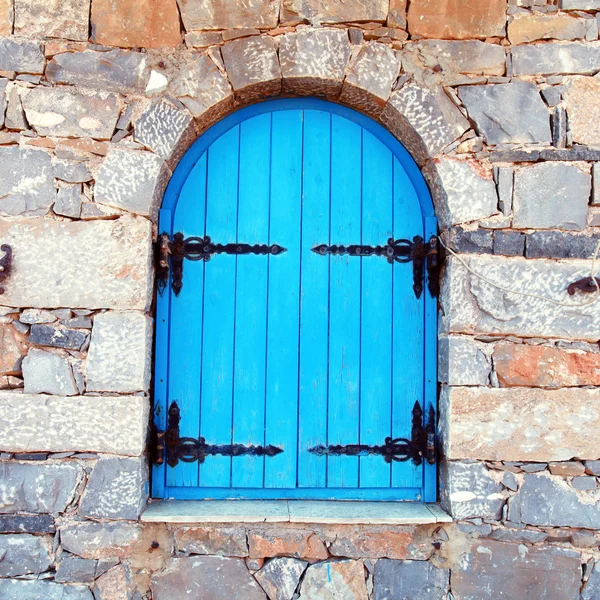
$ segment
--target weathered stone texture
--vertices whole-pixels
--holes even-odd
[[[592,147],[600,147],[600,109],[598,101],[600,94],[600,81],[597,77],[593,78],[585,77],[574,77],[569,81],[564,98],[568,116],[569,128],[572,136],[573,142]]]
[[[581,20],[566,14],[550,15],[532,13],[516,14],[508,26],[508,35],[509,39],[512,44],[520,44],[544,39],[575,40],[585,38],[586,31],[585,24]]]
[[[43,533],[55,533],[54,518],[49,515],[2,515],[0,518],[0,533],[34,533],[38,534]]]
[[[127,556],[131,556],[132,552],[142,540],[142,527],[136,523],[102,523],[91,521],[73,522],[62,526],[60,536],[63,549],[83,558],[90,559],[123,558]],[[148,548],[143,548],[146,553]]]
[[[54,175],[56,178],[69,183],[82,183],[92,181],[93,177],[86,163],[78,160],[67,160],[55,159],[52,164]]]
[[[1,391],[0,398],[0,450],[23,452],[48,451],[52,452],[81,451],[112,453],[137,457],[144,451],[148,418],[148,400],[142,396],[102,397],[68,397],[30,395]]]
[[[45,600],[93,600],[92,594],[88,587],[83,585],[64,585],[42,580],[34,581],[10,579],[0,579],[0,597],[4,600],[39,600],[43,598]]]
[[[151,371],[152,320],[142,313],[132,312],[105,312],[95,316],[86,370],[87,386],[88,391],[102,391],[125,393],[145,391],[149,388]]]
[[[236,0],[178,0],[182,18],[186,31],[212,29],[251,28],[267,29],[276,27],[279,15],[280,0],[250,0],[243,2]]]
[[[516,388],[506,389],[454,387],[443,389],[440,400],[440,418],[445,456],[450,459],[502,460],[515,461],[564,461],[574,457],[594,459],[600,456],[600,441],[595,433],[600,423],[600,391],[589,389],[546,390],[531,388]]]
[[[549,600],[578,600],[581,575],[580,557],[579,553],[567,549],[550,547],[542,548],[529,547],[521,544],[513,544],[486,540],[475,542],[467,560],[459,561],[458,568],[452,571],[452,590],[455,597],[461,600],[496,600],[503,597],[510,598],[521,597],[525,589],[528,597]]]
[[[600,242],[600,235],[596,235],[572,233],[568,233],[560,231],[535,231],[527,234],[527,243],[525,256],[529,258],[593,258],[597,244]]]
[[[411,83],[405,85],[399,90],[391,94],[390,99],[381,115],[381,121],[403,144],[421,167],[430,158],[440,154],[443,149],[457,139],[470,128],[470,124],[446,94],[440,86],[430,89]]]
[[[446,228],[452,225],[473,221],[490,216],[498,212],[498,196],[491,172],[486,172],[475,162],[443,158],[427,164],[424,173],[429,182],[441,227]]]
[[[191,527],[177,530],[175,534],[177,549],[181,552],[190,554],[213,555],[220,555],[234,557],[244,557],[248,555],[248,547],[246,535],[246,531],[241,528],[225,527],[227,528],[201,527]]]
[[[561,0],[561,8],[564,10],[600,10],[600,0]]]
[[[0,40],[0,71],[14,71],[20,73],[42,74],[44,72],[45,58],[41,45],[39,43],[20,38],[8,37],[2,37]]]
[[[91,14],[91,36],[94,42],[111,46],[118,46],[126,48],[154,48],[162,46],[176,46],[182,42],[177,4],[176,0],[144,0],[115,2],[111,0],[93,0]]]
[[[334,560],[315,564],[308,567],[302,581],[299,600],[337,600],[338,598],[346,600],[368,600],[368,594],[365,582],[365,569],[362,560]]]
[[[21,373],[21,361],[27,352],[27,348],[26,339],[24,335],[17,332],[10,324],[0,323],[0,375],[17,375]]]
[[[29,574],[41,573],[49,569],[52,564],[52,562],[49,552],[49,544],[46,538],[25,534],[17,535],[0,535],[0,577],[12,577]]]
[[[593,74],[600,70],[600,47],[577,42],[564,42],[566,43],[536,44],[513,47],[511,51],[514,76],[531,75],[576,74]]]
[[[390,0],[387,21],[388,27],[397,27],[405,29],[407,24],[406,16],[407,6],[407,0]]]
[[[69,582],[92,582],[95,578],[98,564],[96,560],[85,559],[70,555],[64,555],[57,564],[56,568],[55,581],[62,583]]]
[[[93,93],[87,92],[73,93],[65,89],[35,88],[21,91],[21,100],[28,121],[38,134],[44,136],[69,137],[89,137],[108,140],[112,137],[121,107],[118,97],[113,94],[99,92]]]
[[[600,305],[596,303],[586,306],[578,306],[576,311],[565,311],[564,307],[555,305],[542,299],[519,296],[496,288],[467,272],[464,266],[451,256],[447,262],[447,268],[442,287],[443,326],[452,333],[512,334],[530,337],[552,337],[581,339],[593,341],[600,339]],[[566,262],[543,260],[532,261],[521,258],[505,258],[480,255],[464,255],[460,257],[476,273],[484,275],[490,281],[517,291],[540,296],[567,303],[581,303],[581,296],[569,297],[566,290],[570,283],[590,275],[590,262],[573,260]]]
[[[56,214],[73,218],[79,218],[81,214],[81,206],[84,198],[81,192],[81,185],[72,185],[74,186],[62,187],[59,188],[53,208],[53,212]]]
[[[111,569],[99,577],[95,583],[94,588],[94,600],[134,600],[134,585],[129,567],[121,564]]]
[[[146,309],[150,302],[151,268],[151,223],[141,218],[123,217],[114,221],[76,222],[60,222],[48,220],[0,220],[0,239],[13,247],[13,270],[2,299],[7,305],[46,308],[50,307]],[[31,169],[31,163],[24,159],[23,166]]]
[[[307,29],[294,33],[286,34],[281,39],[279,49],[279,57],[283,78],[283,89],[284,93],[301,95],[305,96],[320,95],[328,97],[334,97],[340,92],[345,70],[351,55],[351,50],[347,32],[343,30],[325,29]]]
[[[13,0],[0,0],[0,36],[10,36],[13,32],[13,27],[14,15]]]
[[[62,356],[39,349],[32,348],[22,363],[24,383],[24,392],[28,394],[35,394],[44,393],[62,396],[69,396],[76,395],[78,391],[70,364],[67,358]]]
[[[549,162],[517,170],[515,174],[513,200],[514,217],[513,227],[518,228],[551,229],[556,228],[570,230],[577,230],[585,228],[587,223],[587,209],[591,192],[591,175],[582,171],[577,166],[560,163]]]
[[[444,336],[439,338],[438,363],[438,378],[441,383],[446,383],[450,385],[479,386],[488,386],[491,369],[491,362],[485,351],[485,345],[476,342],[471,338],[463,336]]]
[[[458,89],[458,93],[467,110],[470,117],[476,124],[478,131],[490,145],[509,143],[522,144],[550,144],[551,138],[549,112],[541,98],[535,84],[522,81],[514,81],[507,84],[479,86],[463,86]]]
[[[14,0],[14,35],[21,35],[34,38],[39,37],[62,38],[79,41],[88,41],[90,0]]]
[[[581,596],[581,600],[595,600],[600,597],[600,561],[596,561],[593,568],[588,580],[584,586],[582,590]]]
[[[152,575],[151,586],[153,600],[171,600],[175,598],[193,597],[192,594],[199,598],[211,598],[211,600],[230,600],[234,598],[244,598],[244,600],[266,600],[266,596],[258,584],[249,573],[243,561],[239,559],[214,556],[197,556],[193,557],[169,559],[165,571]]]
[[[400,599],[421,600],[444,600],[447,596],[449,588],[450,570],[439,568],[429,562],[419,561],[399,561],[383,559],[376,562],[374,572],[374,600],[396,600]]]
[[[51,465],[43,465],[31,463],[26,464],[2,462],[0,466],[0,510],[4,513],[15,513],[20,512],[57,514],[65,511],[66,507],[72,502],[78,484],[82,475],[82,469],[75,464]]]
[[[283,557],[271,560],[259,571],[255,575],[257,580],[266,593],[270,600],[289,600],[293,597],[301,577],[307,566],[307,562],[296,559]]]
[[[484,38],[504,35],[507,6],[507,0],[491,0],[484,2],[470,2],[466,0],[412,0],[409,5],[408,16],[408,26],[411,34],[429,38],[446,38],[455,39]]]
[[[15,147],[0,147],[0,215],[12,216],[21,214],[31,216],[47,214],[55,199],[56,191],[54,182],[50,155],[42,150],[32,149],[26,149]],[[6,297],[3,297],[3,302],[7,302]],[[2,243],[10,243],[6,241]]]
[[[388,14],[389,0],[357,0],[341,3],[335,0],[283,0],[281,15],[282,22],[295,24],[304,21],[312,24],[327,23],[372,21],[385,21]]]
[[[309,530],[298,530],[272,529],[264,531],[252,531],[248,533],[249,557],[254,558],[274,557],[283,555],[314,560],[322,560],[328,557],[328,553],[322,540],[319,535]]]
[[[59,348],[74,350],[81,350],[88,339],[88,333],[82,331],[57,328],[53,326],[37,323],[32,325],[28,340],[30,344],[34,344]]]
[[[272,37],[268,36],[240,38],[227,43],[222,49],[222,54],[229,79],[238,100],[243,103],[252,103],[264,97],[279,95],[281,88],[281,72],[275,44]]]

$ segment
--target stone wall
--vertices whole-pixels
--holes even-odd
[[[590,296],[567,296],[566,285],[589,274],[591,259],[600,236],[600,4],[599,0],[437,0],[60,0],[0,0],[0,242],[13,246],[15,264],[0,303],[0,597],[8,599],[133,600],[191,597],[275,600],[344,598],[361,600],[531,598],[586,600],[600,597],[600,441],[600,303],[570,308],[492,288],[468,271],[466,266],[507,288],[578,304]],[[239,106],[277,95],[316,95],[349,105],[382,122],[412,153],[429,181],[446,243],[463,257],[448,259],[443,278],[440,337],[440,430],[444,455],[440,468],[440,500],[455,522],[441,526],[315,526],[283,524],[143,525],[138,520],[149,496],[145,450],[150,408],[153,280],[152,253],[157,211],[172,170],[199,133]]]

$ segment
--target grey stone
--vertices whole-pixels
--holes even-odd
[[[349,39],[345,30],[319,29],[311,28],[284,35],[280,38],[279,57],[283,79],[283,92],[288,94],[309,95],[319,95],[329,97],[334,97],[340,92],[346,67],[351,55],[351,49]]]
[[[22,363],[24,386],[24,392],[31,394],[46,393],[61,396],[69,396],[76,395],[78,391],[70,364],[68,359],[57,354],[34,348],[31,348]]]
[[[454,227],[448,231],[444,241],[452,249],[456,252],[461,253],[492,254],[493,250],[493,233],[484,229],[468,230],[458,227]]]
[[[298,600],[335,600],[339,599],[350,600],[367,600],[368,594],[365,582],[365,567],[362,560],[332,560],[311,565],[306,570],[301,586],[301,592]]]
[[[244,598],[244,600],[265,600],[266,596],[248,571],[243,560],[216,556],[195,556],[187,558],[174,558],[167,560],[165,571],[153,573],[150,585],[153,600],[171,600],[175,598],[193,597],[192,594],[198,598],[209,598],[213,600],[230,600],[234,598]]]
[[[30,328],[30,326],[17,320],[13,320],[15,321],[12,321],[12,325],[17,332],[23,335],[25,335],[29,332]]]
[[[598,600],[600,597],[600,561],[596,561],[594,565],[593,569],[587,581],[583,587],[580,600]]]
[[[148,421],[148,400],[142,396],[99,397],[83,396],[66,397],[30,395],[8,391],[0,391],[0,448],[17,452],[46,451],[50,452],[83,451],[118,454],[126,456],[139,456],[144,452]]]
[[[561,0],[561,8],[564,10],[600,10],[600,0]]]
[[[587,460],[585,461],[584,462],[585,468],[587,472],[596,476],[600,476],[600,460]]]
[[[565,108],[561,107],[554,108],[551,121],[552,123],[552,145],[558,148],[565,148],[567,144],[567,137],[568,133],[567,128],[567,114]]]
[[[587,224],[587,212],[591,189],[591,176],[575,166],[558,163],[545,163],[521,169],[515,173],[515,178],[513,202],[514,212],[513,227],[518,228],[550,229],[554,228],[572,230],[584,229]]]
[[[516,476],[511,471],[507,471],[503,474],[501,482],[503,486],[512,491],[517,491],[518,487],[518,482]]]
[[[0,581],[0,598],[6,600],[93,600],[92,594],[88,587],[83,585],[63,585],[49,581],[34,581],[5,579]]]
[[[527,234],[526,255],[529,258],[584,258],[588,259],[593,257],[595,249],[600,239],[600,234],[592,235],[582,235],[566,233],[558,231],[539,231]]]
[[[469,535],[473,535],[479,537],[485,537],[489,536],[492,531],[492,526],[488,524],[474,524],[470,522],[463,523],[458,523],[457,526],[460,531]]]
[[[491,533],[489,537],[495,540],[523,544],[527,543],[529,544],[540,543],[544,541],[548,538],[548,534],[544,532],[524,529],[497,529]]]
[[[439,155],[443,150],[466,132],[470,127],[470,123],[446,94],[441,86],[426,88],[413,83],[409,83],[392,93],[388,102],[381,115],[381,121],[403,144],[421,167],[429,158]]]
[[[82,197],[81,184],[75,184],[77,185],[63,186],[59,187],[58,193],[53,208],[54,214],[75,218],[79,218],[81,214]]]
[[[30,216],[47,214],[55,199],[56,191],[53,176],[50,156],[45,151],[34,149],[26,149],[18,147],[0,147],[0,215],[7,215],[12,216],[21,214]]]
[[[131,213],[150,217],[156,219],[161,200],[170,176],[170,172],[162,158],[150,152],[114,148],[109,151],[97,175],[94,197],[97,203],[104,204],[126,210]]]
[[[593,189],[591,205],[595,206],[600,206],[600,163],[594,163],[592,171],[593,173]]]
[[[493,520],[499,520],[502,514],[502,509],[507,496],[502,485],[494,479],[483,463],[466,463],[445,461],[442,465],[440,471],[440,495],[442,507],[446,510],[457,520],[478,517]]]
[[[547,87],[541,90],[541,94],[544,100],[548,106],[553,107],[557,106],[562,100],[562,94],[565,90],[564,86],[560,85],[558,86],[553,86]]]
[[[12,130],[23,131],[28,129],[28,124],[22,104],[21,99],[21,92],[23,88],[13,85],[8,93],[7,106],[5,117],[5,128]]]
[[[148,496],[148,476],[145,458],[114,458],[101,458],[93,469],[78,511],[79,515],[95,518],[122,519],[138,519],[146,503]]]
[[[578,42],[568,42],[564,43],[554,43],[532,44],[513,47],[511,51],[513,71],[514,76],[535,75],[568,74],[583,74],[592,75],[600,70],[600,47]]]
[[[113,600],[117,597],[120,600],[133,600],[133,583],[130,568],[126,565],[121,564],[106,572],[97,579],[93,589],[95,600]]]
[[[53,516],[47,515],[0,515],[0,533],[34,533],[38,534],[43,533],[55,533],[55,528]]]
[[[68,504],[72,501],[82,473],[81,467],[72,464],[56,465],[5,463],[0,463],[0,510],[5,513],[16,513],[20,512],[57,514],[65,511]]]
[[[143,144],[154,153],[168,161],[177,162],[196,138],[196,128],[192,117],[189,112],[181,109],[165,99],[155,99],[134,122],[135,140]]]
[[[124,558],[130,556],[132,551],[142,540],[143,530],[142,526],[136,523],[102,523],[91,521],[75,521],[63,526],[60,531],[60,536],[62,547],[66,551],[86,559],[105,559]],[[97,574],[102,562],[98,561]],[[148,546],[143,548],[144,552],[148,552]],[[107,570],[114,564],[110,563]]]
[[[265,97],[278,95],[281,91],[281,71],[274,39],[269,36],[261,36],[237,39],[226,44],[222,48],[222,54],[229,79],[238,100],[243,103],[251,103]]]
[[[218,555],[233,557],[248,557],[248,543],[246,530],[242,527],[222,527],[216,528],[209,526],[207,527],[188,527],[176,530],[175,535],[176,545],[178,552],[187,554]],[[262,563],[255,570],[261,569]]]
[[[270,600],[292,600],[300,579],[306,568],[308,563],[298,559],[286,557],[275,558],[266,563],[264,567],[255,574],[255,577],[268,596]]]
[[[512,215],[512,205],[514,185],[514,170],[511,168],[496,167],[494,170],[495,179],[497,184],[499,200],[498,205],[502,213],[506,216]]]
[[[485,386],[489,384],[489,378],[491,370],[491,361],[484,351],[485,345],[475,342],[472,338],[461,336],[441,336],[439,340],[438,363],[438,380],[449,385],[468,385]]]
[[[113,93],[87,91],[75,92],[62,88],[44,88],[40,87],[21,91],[21,100],[28,121],[38,134],[45,136],[68,137],[91,137],[101,140],[107,140],[111,138],[120,113],[121,105],[119,98]]]
[[[85,343],[87,342],[88,334],[77,330],[59,329],[51,326],[40,324],[34,324],[31,328],[28,340],[31,344],[60,348],[76,350],[81,350]]]
[[[113,50],[102,52],[87,50],[83,52],[65,53],[57,54],[48,63],[46,70],[46,77],[50,82],[77,85],[100,90],[127,93],[139,93],[144,91],[149,77],[146,55],[138,52],[121,50]]]
[[[9,81],[8,79],[0,78],[0,126],[2,127],[4,126],[5,114],[7,106],[7,97],[6,93],[7,87]]]
[[[507,143],[524,144],[549,144],[551,140],[549,113],[540,96],[535,84],[522,81],[514,81],[509,84],[477,86],[463,86],[458,88],[458,93],[470,116],[475,122],[479,133],[483,135],[489,145],[495,145]]]
[[[540,158],[541,152],[537,150],[520,150],[497,150],[491,152],[490,159],[492,163],[518,163],[537,162]]]
[[[86,163],[79,161],[57,159],[53,161],[53,171],[56,178],[69,183],[83,183],[92,181],[93,177]]]
[[[375,563],[374,578],[374,600],[398,600],[402,599],[419,600],[446,600],[449,589],[450,570],[436,567],[431,562],[423,561],[407,561],[380,559]]]
[[[278,21],[280,2],[276,0],[256,0],[251,3],[223,2],[223,0],[178,0],[181,15],[186,31],[240,28],[255,28],[268,29],[276,27]]]
[[[598,540],[595,534],[591,532],[581,531],[575,531],[571,533],[571,541],[574,546],[580,548],[592,548],[598,546]]]
[[[0,535],[0,577],[12,577],[30,574],[42,573],[50,568],[52,561],[49,552],[49,544],[46,538],[25,534],[18,535]]]
[[[88,329],[92,329],[93,323],[90,317],[86,317],[82,316],[83,317],[77,317],[63,321],[61,322],[67,327],[79,328]]]
[[[371,21],[385,21],[387,16],[389,4],[386,0],[363,0],[356,2],[340,4],[337,0],[324,0],[319,2],[302,0],[283,0],[281,14],[281,23],[291,23],[295,24],[306,20],[312,24],[327,23]]]
[[[0,37],[0,71],[13,71],[19,73],[42,74],[44,70],[45,59],[42,47],[39,43],[21,38],[11,37]]]
[[[92,391],[110,391],[122,393],[144,391],[149,388],[151,373],[152,322],[148,316],[138,312],[107,312],[99,314],[95,317],[87,363],[87,390]]]
[[[571,482],[571,486],[575,489],[580,490],[595,490],[597,487],[597,482],[595,477],[576,476],[572,478]]]
[[[55,322],[58,318],[51,311],[36,309],[26,309],[20,314],[19,319],[20,321],[27,324],[50,323]]]
[[[548,463],[525,463],[520,466],[521,470],[527,473],[532,473],[544,471],[548,467]]]
[[[494,239],[493,246],[494,254],[509,256],[523,256],[525,251],[525,244],[526,236],[520,232],[508,231],[496,231],[494,234]]]
[[[56,570],[55,581],[61,583],[70,583],[77,582],[85,583],[94,581],[96,572],[97,564],[96,560],[85,559],[75,556],[64,556],[57,565]]]

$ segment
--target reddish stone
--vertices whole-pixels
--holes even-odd
[[[0,0],[0,36],[7,36],[12,34],[13,24],[13,0]]]
[[[127,48],[139,47],[146,48],[153,48],[163,46],[176,46],[182,42],[179,15],[176,0],[93,0],[91,14],[92,38],[96,43]]]
[[[281,556],[289,556],[311,560],[322,560],[328,558],[328,553],[322,540],[318,535],[311,531],[288,529],[274,529],[265,531],[253,531],[248,533],[249,553],[250,558],[259,558]]]
[[[505,344],[498,344],[494,350],[493,359],[499,382],[502,387],[514,387],[519,386],[556,388],[591,385],[596,386],[600,385],[600,354],[586,352],[579,350],[567,350],[554,347]]]
[[[15,375],[21,373],[21,359],[27,352],[26,338],[15,330],[12,325],[0,323],[0,375]]]
[[[174,533],[178,550],[185,553],[208,555],[218,555],[238,557],[246,557],[248,553],[246,535],[246,531],[242,528],[191,527],[178,530]]]
[[[100,142],[90,139],[80,138],[82,139],[64,139],[59,144],[59,148],[66,147],[83,152],[89,152],[101,156],[106,156],[110,147],[109,142]]]
[[[408,16],[408,27],[411,34],[433,39],[453,39],[484,38],[496,36],[503,37],[506,23],[507,0],[412,0],[409,5]]]
[[[390,4],[387,22],[388,26],[395,27],[406,28],[406,16],[407,0],[390,0]]]

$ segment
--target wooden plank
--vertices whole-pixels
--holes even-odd
[[[272,121],[270,243],[277,243],[287,248],[287,252],[269,258],[268,318],[266,388],[266,443],[281,447],[284,452],[265,460],[265,488],[292,488],[296,486],[297,466],[298,386],[299,332],[299,314],[301,262],[300,254],[302,173],[302,142],[303,114],[301,110],[273,112]]]
[[[264,445],[264,412],[266,349],[267,291],[268,256],[247,255],[237,257],[237,278],[236,291],[233,437],[234,443],[250,445]],[[250,119],[240,124],[240,160],[239,183],[238,238],[239,243],[258,244],[267,244],[269,232],[271,115],[265,114]],[[232,459],[232,487],[262,487],[263,479],[264,457],[254,456],[239,456]]]
[[[300,360],[299,391],[298,468],[298,487],[326,487],[327,458],[307,452],[310,448],[327,442],[328,337],[329,271],[329,259],[310,251],[315,245],[329,242],[331,113],[307,109],[304,113],[302,227],[301,254],[302,271],[301,276]]]
[[[202,370],[202,394],[200,424],[201,434],[209,444],[230,444],[232,435],[233,369],[236,255],[219,254],[212,257],[205,267],[204,301],[204,324]],[[206,215],[206,230],[213,242],[226,244],[236,240],[238,196],[239,126],[236,126],[215,141],[208,151],[208,173]],[[199,468],[201,486],[218,487],[230,487],[231,458],[226,456],[209,456]]]
[[[383,257],[361,257],[362,265],[361,350],[361,396],[360,419],[360,444],[383,444],[386,437],[390,435],[391,421],[392,276],[393,268]],[[392,153],[368,131],[363,130],[362,215],[362,243],[366,245],[385,245],[392,232]],[[386,487],[390,485],[390,465],[380,456],[360,456],[360,487]],[[406,375],[410,376],[410,365],[406,365]]]
[[[329,389],[328,444],[357,444],[360,436],[359,427],[360,328],[361,282],[361,258],[345,256],[331,256],[329,363]],[[334,114],[332,118],[332,175],[331,198],[331,244],[344,244],[361,243],[361,163],[362,127]],[[330,456],[328,460],[328,487],[358,487],[358,457]]]

